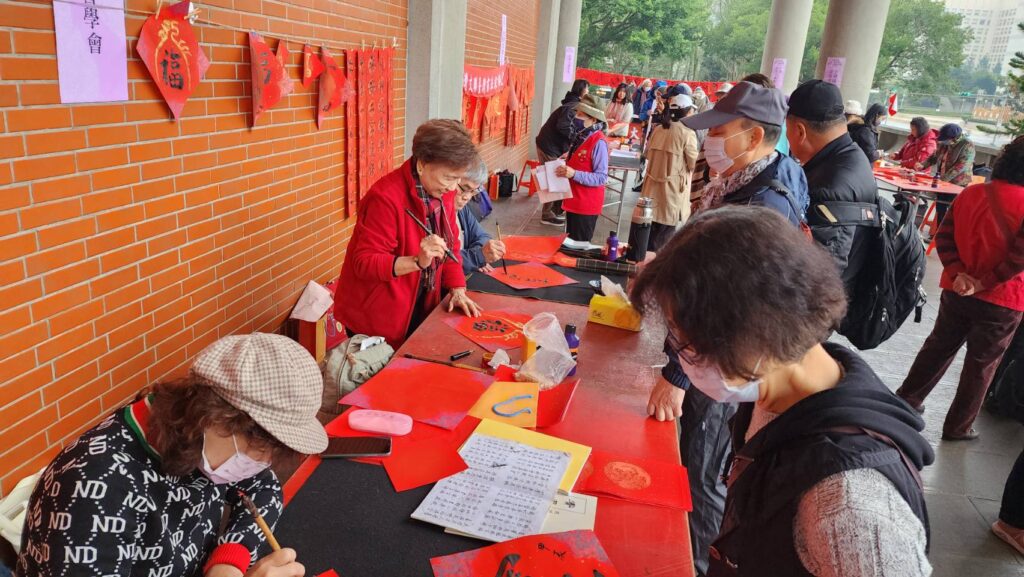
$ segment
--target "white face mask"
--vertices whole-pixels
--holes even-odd
[[[729,157],[725,151],[726,141],[730,139],[750,131],[754,129],[751,128],[727,137],[713,136],[705,136],[704,147],[705,158],[710,168],[717,173],[722,173],[732,167],[735,159],[742,155],[742,153],[736,157]]]
[[[701,392],[718,402],[729,403],[756,402],[759,397],[759,386],[763,379],[757,379],[738,386],[729,385],[717,367],[713,365],[696,365],[688,363],[680,354],[679,361],[686,375],[694,386],[698,388]],[[760,365],[760,361],[758,361],[755,372]]]
[[[239,451],[234,434],[232,438],[235,448],[235,454],[230,457],[221,465],[215,469],[211,467],[205,453],[205,435],[204,433],[203,461],[201,470],[211,481],[218,485],[236,483],[255,476],[270,467],[270,463],[256,460]]]

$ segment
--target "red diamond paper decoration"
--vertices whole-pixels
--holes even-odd
[[[201,81],[211,64],[199,45],[187,17],[191,3],[187,0],[161,9],[158,14],[149,17],[141,29],[136,49],[168,105],[175,119],[179,118],[186,101]]]
[[[253,110],[253,125],[255,125],[261,115],[279,102],[281,98],[292,91],[292,82],[286,75],[282,58],[287,52],[287,48],[279,46],[279,55],[273,54],[270,49],[257,32],[249,32],[251,58]]]
[[[347,100],[351,92],[343,72],[326,48],[322,48],[322,61],[325,68],[320,80],[317,115],[317,125],[320,129],[324,120],[329,114]]]
[[[323,63],[317,55],[313,52],[313,48],[306,43],[303,50],[303,73],[302,82],[303,86],[308,88],[316,78],[322,74],[325,68]]]

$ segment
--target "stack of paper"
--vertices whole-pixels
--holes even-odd
[[[532,178],[536,179],[538,192],[538,197],[541,203],[545,203],[572,198],[570,182],[568,178],[555,175],[555,168],[566,165],[564,159],[557,159],[548,162],[531,171]]]
[[[559,492],[567,495],[572,490],[592,451],[591,447],[585,446],[541,433],[484,418],[474,431],[474,435],[486,435],[515,442],[535,448],[565,452],[570,455],[570,461],[558,487]]]
[[[475,433],[467,441],[459,452],[469,469],[439,481],[412,515],[412,518],[432,523],[476,537],[497,542],[540,533],[559,484],[570,462],[570,454],[559,451],[539,449],[512,441]]]

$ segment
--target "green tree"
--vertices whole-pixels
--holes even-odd
[[[874,84],[879,87],[898,85],[912,92],[926,92],[949,91],[957,88],[953,80],[952,72],[963,64],[964,59],[963,48],[970,39],[971,31],[961,27],[961,15],[945,12],[943,4],[932,0],[892,0],[886,22],[885,29],[874,78]]]
[[[579,61],[581,66],[630,74],[667,76],[692,70],[691,63],[706,27],[708,6],[706,0],[583,0],[579,45]]]
[[[772,0],[718,0],[713,9],[715,25],[707,32],[704,43],[703,74],[707,80],[735,80],[751,72],[755,72],[760,69],[764,40],[767,31]]]
[[[1010,95],[1009,103],[1014,113],[1008,123],[999,128],[990,128],[982,125],[978,127],[982,132],[1015,136],[1024,135],[1024,53],[1016,52],[1009,63],[1010,71],[1008,75],[1008,80]],[[1018,23],[1018,29],[1024,33],[1024,23]]]

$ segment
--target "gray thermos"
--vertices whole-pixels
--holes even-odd
[[[634,209],[629,230],[627,260],[635,262],[642,262],[646,256],[653,219],[654,199],[647,197],[639,197]]]

